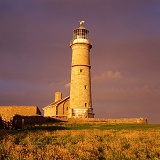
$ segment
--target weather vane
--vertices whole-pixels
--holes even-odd
[[[80,22],[80,26],[82,26],[82,24],[86,21],[82,20],[80,21],[78,22]]]

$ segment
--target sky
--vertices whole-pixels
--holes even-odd
[[[92,43],[92,48],[90,53],[91,59],[92,106],[96,117],[103,118],[133,118],[146,117],[149,123],[160,123],[160,0],[67,0],[0,0],[0,105],[35,105],[39,107],[43,113],[42,108],[54,101],[54,92],[61,91],[64,97],[69,95],[69,88],[71,65],[71,51],[69,44],[72,39],[72,33],[74,29],[78,27],[80,20],[85,20],[84,27],[89,30],[89,38]]]

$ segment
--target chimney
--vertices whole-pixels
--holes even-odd
[[[55,102],[58,101],[62,99],[62,93],[60,92],[55,92]]]

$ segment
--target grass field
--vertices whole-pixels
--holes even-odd
[[[52,124],[43,126],[36,126],[31,128],[27,128],[23,130],[0,130],[0,160],[23,160],[21,159],[29,160],[73,160],[71,159],[80,160],[118,160],[144,160],[148,159],[153,160],[160,160],[160,125],[150,125],[152,124],[144,125],[107,125],[103,123],[87,124],[65,123],[56,123]]]

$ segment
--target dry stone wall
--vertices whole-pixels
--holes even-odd
[[[68,119],[68,122],[72,122],[83,123],[94,122],[99,123],[114,124],[147,124],[148,122],[147,123],[147,118],[126,118],[114,119],[98,118],[85,118],[81,119],[75,118],[72,118]]]
[[[11,123],[12,121],[12,128],[17,129],[22,129],[26,126],[31,126],[40,125],[44,124],[48,122],[49,123],[55,122],[59,122],[61,121],[55,118],[48,117],[38,116],[27,116],[15,115],[12,120]]]
[[[10,121],[13,117],[13,116],[17,114],[19,115],[30,116],[41,115],[41,113],[38,108],[37,106],[0,106],[0,115],[4,121]]]
[[[15,115],[13,118],[12,122],[13,128],[17,129],[20,128],[24,128],[24,126],[29,125],[29,126],[40,125],[46,122],[47,120],[47,118],[45,118],[42,116],[27,116]]]

